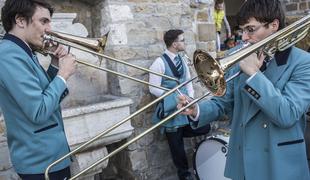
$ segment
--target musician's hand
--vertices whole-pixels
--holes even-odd
[[[73,75],[76,69],[77,64],[75,55],[69,54],[68,54],[63,57],[59,59],[59,69],[58,74],[66,80],[72,75]]]
[[[250,76],[251,76],[257,72],[258,72],[263,63],[265,56],[263,53],[259,53],[259,55],[258,55],[255,53],[252,54],[240,61],[239,65],[242,71],[246,74]]]
[[[181,95],[178,97],[179,99],[178,103],[177,108],[180,109],[188,104],[188,103],[192,101],[192,99],[184,95]],[[187,108],[183,111],[182,110],[181,114],[188,115],[195,117],[197,116],[197,109],[196,105],[193,105]]]
[[[51,64],[52,64],[58,67],[58,61],[61,57],[62,58],[68,54],[68,52],[66,48],[62,45],[58,44],[50,43],[47,45],[49,46],[48,49],[50,53],[51,51],[50,57],[51,55]]]

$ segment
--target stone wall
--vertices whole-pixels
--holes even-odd
[[[305,11],[309,11],[310,7],[310,1],[308,0],[281,0],[283,3],[286,14],[289,15],[303,14]]]

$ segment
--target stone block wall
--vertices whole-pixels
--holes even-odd
[[[310,7],[310,1],[308,0],[282,0],[284,7],[285,10],[287,15],[291,15],[302,14],[307,11],[309,11]]]

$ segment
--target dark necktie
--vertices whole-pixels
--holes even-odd
[[[176,68],[180,76],[181,74],[182,76],[183,70],[183,66],[181,58],[180,58],[178,54],[175,58]]]

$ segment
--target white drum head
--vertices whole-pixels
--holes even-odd
[[[228,178],[224,177],[224,172],[226,160],[226,157],[228,149],[227,145],[228,143],[228,136],[226,139],[222,139],[214,137],[211,137],[201,142],[198,146],[194,155],[194,165],[195,173],[198,179],[203,180],[229,180]]]

